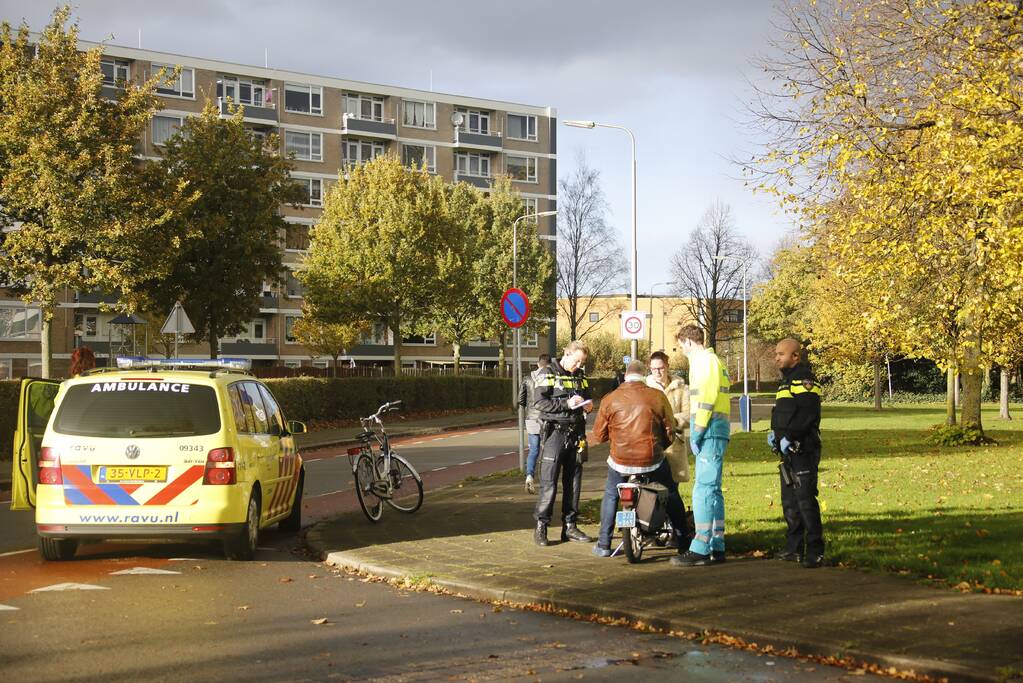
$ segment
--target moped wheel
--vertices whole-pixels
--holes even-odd
[[[372,491],[373,485],[379,478],[373,459],[369,455],[361,454],[356,462],[354,473],[355,486],[359,504],[367,518],[372,522],[378,522],[382,515],[383,503]]]
[[[628,562],[633,564],[640,562],[643,551],[642,531],[637,527],[630,528],[623,529],[623,538],[625,554]]]

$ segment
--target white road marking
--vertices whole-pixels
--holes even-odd
[[[516,453],[516,451],[509,451],[502,454],[503,455],[511,455]]]
[[[499,456],[489,456],[481,459],[484,460],[490,460],[495,458]]]
[[[35,548],[31,548],[27,549],[7,552],[3,553],[0,553],[0,557],[4,557],[32,552],[36,550]]]
[[[193,562],[202,561],[197,558],[170,558],[169,561],[172,562],[177,562],[186,561]]]
[[[72,583],[60,583],[49,586],[43,587],[29,591],[29,593],[48,592],[56,592],[76,590],[109,590],[109,588],[90,584]]]
[[[20,609],[16,607],[0,604],[0,611],[16,611]]]
[[[310,499],[322,497],[344,492],[351,489],[345,489],[343,490],[339,490],[331,491],[326,493],[310,495],[304,495],[304,499]]]
[[[475,461],[467,461],[465,462],[459,463],[459,466],[462,466],[466,465],[471,464]]]
[[[180,575],[181,572],[155,568],[141,567],[133,567],[135,568],[110,572],[110,575]]]
[[[439,471],[443,470],[447,470],[447,466],[444,466],[442,467],[435,468],[429,471],[433,472]]]

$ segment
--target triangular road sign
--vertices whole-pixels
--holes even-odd
[[[195,328],[189,319],[180,302],[176,302],[166,321],[161,329],[161,334],[191,334],[195,332]]]

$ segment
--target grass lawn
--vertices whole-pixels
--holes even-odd
[[[997,420],[997,406],[984,407],[985,432],[998,443],[983,447],[945,448],[926,443],[927,427],[944,421],[943,405],[909,405],[887,408],[879,413],[862,406],[825,405],[822,426],[823,449],[819,495],[824,521],[828,557],[832,562],[914,576],[965,589],[964,581],[973,589],[1023,590],[1023,406],[1013,406],[1019,419],[1009,422]],[[757,421],[751,434],[735,434],[726,454],[723,483],[726,502],[727,544],[730,552],[772,551],[783,546],[784,533],[776,458],[766,446],[767,421]]]

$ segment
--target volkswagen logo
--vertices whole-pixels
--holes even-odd
[[[125,456],[129,459],[134,459],[138,458],[140,454],[140,450],[138,446],[134,445],[130,445],[126,447]]]

